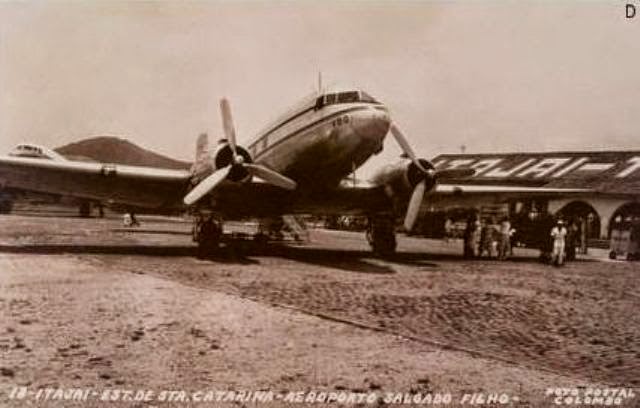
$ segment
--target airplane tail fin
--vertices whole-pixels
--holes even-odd
[[[200,172],[209,166],[211,161],[210,156],[208,136],[206,133],[203,133],[198,136],[196,143],[196,147],[195,158],[191,171],[195,174]]]

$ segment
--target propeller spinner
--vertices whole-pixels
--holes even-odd
[[[251,175],[258,177],[271,184],[289,190],[295,189],[297,185],[295,181],[262,165],[254,163],[247,163],[242,155],[238,153],[238,149],[236,143],[236,134],[229,103],[227,99],[222,99],[220,103],[224,132],[230,147],[232,154],[232,162],[229,164],[216,170],[195,186],[183,199],[184,203],[188,205],[192,205],[215,189],[220,183],[226,179],[235,167],[240,167]]]
[[[427,183],[430,182],[434,187],[439,179],[454,178],[461,178],[473,175],[475,172],[470,169],[464,169],[444,170],[440,171],[434,170],[432,166],[426,168],[421,161],[415,154],[407,139],[396,125],[392,124],[390,129],[394,138],[402,150],[420,172],[420,176],[421,180],[416,184],[412,192],[407,208],[404,221],[404,227],[406,231],[411,231],[417,219],[423,199],[427,191]]]

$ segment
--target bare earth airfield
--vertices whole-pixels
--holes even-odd
[[[460,256],[460,244],[400,237],[398,256],[390,261],[372,257],[361,234],[311,229],[311,242],[304,245],[272,245],[262,252],[240,243],[228,247],[218,258],[208,261],[196,259],[188,222],[177,219],[143,218],[141,228],[123,229],[120,218],[82,219],[69,214],[27,216],[19,212],[0,217],[0,315],[5,316],[0,327],[3,383],[37,388],[50,387],[192,390],[272,390],[280,392],[312,390],[409,393],[450,392],[456,398],[467,392],[508,393],[519,400],[513,406],[549,406],[544,393],[548,387],[640,386],[640,337],[640,298],[637,263],[581,260],[556,269],[536,262],[536,252],[518,248],[512,261],[464,261]],[[24,406],[2,394],[1,406]],[[101,402],[65,403],[65,406],[103,406]],[[37,406],[62,406],[40,402]]]

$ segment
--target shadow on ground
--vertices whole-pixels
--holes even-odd
[[[493,259],[465,259],[459,254],[433,254],[422,252],[398,252],[394,256],[386,258],[377,257],[369,251],[316,248],[301,246],[292,246],[284,244],[271,244],[259,246],[250,241],[228,241],[216,254],[201,260],[216,263],[256,264],[260,262],[254,257],[278,257],[292,261],[351,272],[374,274],[395,274],[393,263],[424,268],[436,268],[442,262],[477,263],[501,263],[505,262]],[[62,244],[36,244],[8,245],[0,245],[0,253],[47,254],[89,254],[168,257],[197,257],[197,249],[195,245],[177,245],[173,246],[132,244],[128,245],[84,245]],[[539,263],[538,257],[525,257],[519,256],[510,259],[506,262],[518,263]],[[585,259],[577,262],[591,262]]]

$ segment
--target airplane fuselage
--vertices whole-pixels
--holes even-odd
[[[387,108],[362,91],[352,89],[334,92],[329,91],[303,99],[258,135],[248,146],[248,150],[255,162],[269,167],[295,180],[301,189],[319,189],[336,187],[338,183],[373,155],[381,151],[384,138],[389,131],[390,121]]]

